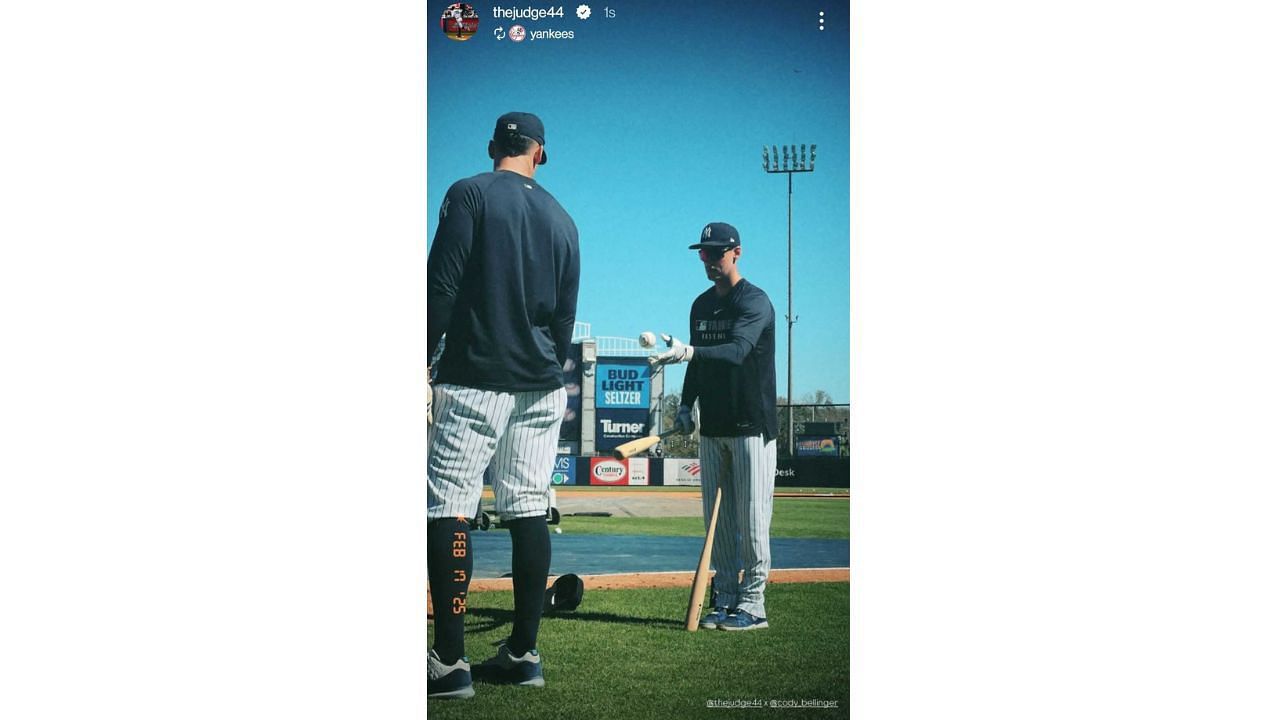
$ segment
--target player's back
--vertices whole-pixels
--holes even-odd
[[[472,245],[447,333],[445,353],[440,364],[439,381],[489,389],[514,391],[557,388],[563,384],[562,359],[557,347],[558,342],[566,346],[571,335],[576,302],[578,271],[578,240],[576,226],[554,197],[532,179],[509,171],[494,171],[459,182],[475,184]]]

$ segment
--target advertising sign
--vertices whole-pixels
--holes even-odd
[[[568,455],[557,455],[551,478],[552,485],[576,485],[576,458]]]
[[[664,485],[700,486],[700,463],[698,459],[687,459],[669,458],[664,460]]]
[[[619,485],[624,486],[629,484],[630,470],[628,464],[609,457],[591,457],[589,466],[590,474],[589,485]]]
[[[831,487],[848,488],[850,484],[850,457],[802,457],[778,459],[775,480],[776,487]]]
[[[840,438],[836,436],[809,436],[796,436],[796,456],[805,456],[839,457],[840,453]]]
[[[598,409],[596,415],[596,452],[604,452],[611,451],[622,443],[643,437],[648,434],[649,413],[647,409]]]
[[[651,372],[646,358],[610,358],[607,362],[602,360],[596,365],[596,409],[642,409],[647,411],[650,406],[651,382]]]
[[[633,457],[628,459],[629,464],[628,485],[649,485],[649,459],[645,457]]]

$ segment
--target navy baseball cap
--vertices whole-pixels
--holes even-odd
[[[730,224],[718,222],[714,222],[705,226],[701,234],[700,242],[689,246],[689,249],[713,248],[720,249],[731,249],[741,245],[738,231]]]
[[[548,159],[545,146],[545,131],[541,120],[535,114],[520,112],[512,112],[502,115],[497,121],[494,132],[494,138],[498,139],[502,135],[513,133],[529,137],[544,147],[540,164],[545,164]]]

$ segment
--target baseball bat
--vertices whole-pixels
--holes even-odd
[[[721,498],[721,489],[717,486],[715,499],[707,532],[701,554],[698,568],[695,574],[686,619],[686,631],[697,631],[704,602],[704,597],[709,577],[709,569]]]
[[[631,457],[647,450],[664,438],[677,432],[675,428],[657,435],[653,435],[624,443],[616,447],[613,452],[613,457],[617,460],[622,460]]]

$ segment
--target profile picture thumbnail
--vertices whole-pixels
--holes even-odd
[[[465,41],[474,36],[479,27],[479,18],[472,5],[465,3],[453,3],[446,8],[441,17],[441,28],[446,37],[456,41]]]

